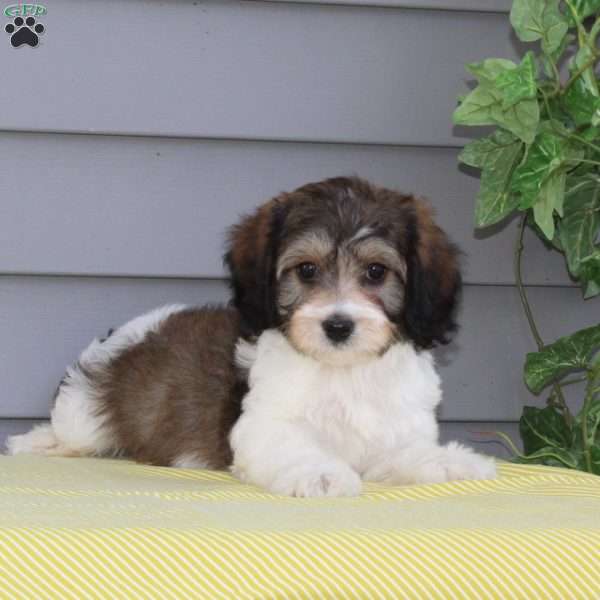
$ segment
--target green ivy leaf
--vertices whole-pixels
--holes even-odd
[[[571,432],[560,412],[556,408],[549,406],[542,409],[525,405],[519,424],[519,430],[523,444],[525,454],[531,454],[545,447],[567,447],[571,445]]]
[[[523,68],[506,59],[488,59],[479,63],[471,63],[466,69],[478,79],[479,85],[461,100],[453,115],[454,124],[474,126],[485,125],[497,125],[511,132],[527,144],[534,140],[539,118],[539,106],[535,96],[517,100],[517,96],[530,93],[529,81],[526,73],[530,71],[529,59],[525,58]],[[498,87],[498,78],[504,87]],[[520,70],[515,76],[512,72]]]
[[[596,397],[591,403],[589,409],[587,413],[588,423],[589,427],[588,427],[591,438],[594,443],[600,443],[600,397]]]
[[[585,45],[580,47],[578,51],[572,59],[569,69],[571,75],[573,75],[586,66],[593,57],[593,53],[589,46]],[[588,68],[584,70],[579,79],[582,81],[585,88],[590,94],[598,98],[600,95],[594,69],[594,64],[591,64]]]
[[[525,159],[517,168],[512,179],[512,190],[521,194],[520,209],[526,209],[531,207],[540,199],[540,194],[543,184],[548,177],[562,165],[567,156],[567,140],[554,133],[550,123],[546,122],[541,126],[541,131],[529,149]],[[553,182],[554,188],[562,182]],[[544,197],[548,199],[548,193]]]
[[[600,225],[600,185],[592,181],[576,181],[568,192],[564,208],[564,216],[560,224],[559,234],[562,246],[565,253],[569,270],[574,277],[579,278],[581,261],[593,252]]]
[[[600,445],[600,397],[596,397],[591,403],[587,412],[587,423],[588,443]],[[572,448],[583,450],[585,446],[583,436],[583,410],[576,417],[574,423],[574,432]]]
[[[557,49],[548,54],[542,54],[540,57],[545,73],[549,78],[553,79],[555,76],[555,72],[550,63],[557,64],[563,55],[566,49],[576,38],[571,34],[566,34]]]
[[[500,129],[486,137],[475,140],[465,145],[458,157],[461,162],[470,166],[481,169],[492,167],[495,165],[498,157],[507,148],[511,148],[515,143],[522,144],[513,135],[506,131]]]
[[[600,345],[600,324],[579,331],[571,335],[563,337],[552,344],[547,346],[541,351],[527,354],[524,371],[526,384],[533,393],[538,393],[549,384],[561,378],[570,371],[586,368],[591,357]]]
[[[542,123],[549,121],[560,124],[565,128],[572,125],[573,121],[572,117],[566,110],[561,98],[557,96],[549,98],[541,105]]]
[[[554,214],[555,212],[562,216],[564,195],[566,176],[565,172],[557,171],[549,175],[542,184],[536,201],[533,207],[533,211],[535,222],[548,240],[552,241],[555,234],[555,227]]]
[[[466,70],[476,77],[479,82],[485,82],[493,84],[498,76],[506,72],[517,68],[517,65],[511,60],[499,58],[490,58],[482,61],[466,65]]]
[[[559,9],[559,0],[514,0],[510,14],[510,21],[520,41],[531,42],[542,40],[542,49],[547,55],[558,49],[568,29],[568,21]]]
[[[480,84],[477,88],[467,95],[464,100],[455,111],[453,117],[454,125],[497,125],[513,133],[523,141],[527,143],[533,142],[537,125],[539,121],[539,106],[536,100],[524,100],[507,109],[502,109],[502,93],[497,88]]]
[[[523,149],[523,143],[509,132],[502,130],[498,130],[491,135],[469,143],[463,150],[459,156],[459,160],[468,165],[482,169],[480,188],[477,197],[475,216],[476,227],[482,227],[489,226],[502,220],[516,208],[518,203],[518,197],[510,191],[510,178],[514,168],[520,159]]]
[[[572,118],[576,126],[585,126],[591,123],[600,107],[600,98],[593,95],[589,90],[582,78],[579,78],[571,85],[562,98],[563,106]]]
[[[595,381],[599,381],[597,382],[600,383],[600,353],[595,355],[590,364],[590,368],[591,368],[594,374]],[[599,396],[598,401],[599,405],[600,403],[600,398]],[[599,407],[599,413],[600,411],[600,406]]]
[[[535,99],[537,94],[537,89],[536,78],[537,70],[533,53],[528,51],[519,66],[507,69],[499,73],[495,80],[496,86],[502,91],[502,108],[507,109],[513,106],[519,102],[526,99]]]
[[[547,243],[552,247],[560,252],[563,252],[559,237],[557,233],[555,233],[554,238],[550,240],[546,238],[544,233],[536,223],[534,219],[528,218],[527,224],[536,234],[542,241],[542,242]]]
[[[595,251],[581,261],[580,270],[580,278],[585,287],[584,288],[584,298],[588,299],[599,294],[600,292],[600,250],[598,247]]]

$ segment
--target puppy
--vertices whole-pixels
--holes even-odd
[[[164,307],[125,324],[103,341],[94,341],[68,371],[57,392],[50,423],[8,440],[9,453],[30,452],[54,455],[125,455],[145,463],[193,468],[231,468],[237,477],[277,493],[295,496],[358,495],[362,480],[406,484],[495,477],[494,461],[457,444],[439,445],[435,410],[441,399],[440,384],[429,349],[448,340],[455,327],[454,314],[460,289],[457,250],[433,221],[430,209],[419,199],[375,186],[356,178],[338,178],[308,185],[267,202],[231,230],[225,262],[231,274],[232,308]]]

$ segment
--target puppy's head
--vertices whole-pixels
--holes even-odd
[[[226,262],[230,270],[234,304],[241,314],[245,335],[258,335],[267,328],[279,327],[298,351],[327,364],[348,365],[380,355],[394,342],[408,339],[420,349],[448,342],[448,334],[455,329],[454,313],[461,284],[456,249],[433,221],[430,209],[421,200],[372,185],[358,178],[335,178],[307,185],[269,201],[231,230]]]

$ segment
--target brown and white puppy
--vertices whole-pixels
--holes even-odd
[[[82,354],[77,364],[69,369],[57,393],[50,423],[9,439],[8,451],[64,455],[126,455],[143,462],[184,467],[222,468],[231,466],[238,477],[276,492],[300,496],[357,494],[361,479],[396,482],[434,482],[457,478],[493,477],[494,463],[456,444],[440,447],[434,409],[442,397],[429,348],[446,341],[455,328],[454,313],[460,288],[456,249],[433,221],[430,209],[420,200],[352,178],[338,178],[312,184],[270,200],[232,229],[225,261],[231,273],[233,308],[191,308],[170,305],[128,322],[103,341],[95,340]]]

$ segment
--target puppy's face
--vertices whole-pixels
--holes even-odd
[[[357,178],[339,178],[308,185],[270,201],[233,228],[226,261],[231,270],[235,305],[240,311],[247,335],[258,335],[266,328],[279,327],[297,350],[326,364],[344,366],[377,357],[398,339],[409,339],[418,347],[429,347],[447,341],[446,334],[454,328],[453,313],[460,282],[455,249],[432,220],[430,210],[416,198],[373,186]]]
[[[283,241],[276,272],[277,292],[277,310],[282,322],[282,326],[293,346],[299,351],[327,364],[341,365],[352,364],[382,354],[397,337],[399,328],[392,317],[402,311],[407,264],[392,242],[369,226],[352,227],[347,233],[340,222],[331,224],[329,228],[318,223],[327,219],[319,219],[313,223],[306,223],[293,239]]]

